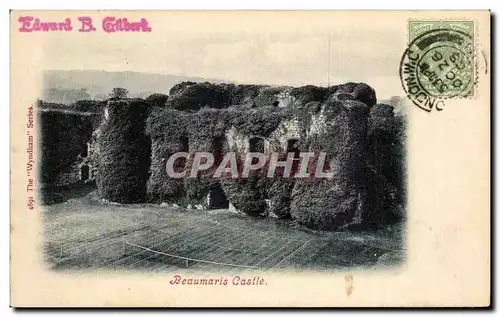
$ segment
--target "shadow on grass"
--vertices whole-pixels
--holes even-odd
[[[93,191],[97,189],[95,182],[84,183],[71,185],[67,186],[57,186],[45,187],[39,191],[39,198],[42,205],[49,205],[61,203],[68,201],[70,199],[80,198],[86,196]]]

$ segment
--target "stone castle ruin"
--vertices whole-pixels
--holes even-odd
[[[313,86],[293,87],[281,87],[183,82],[172,87],[169,96],[155,95],[145,99],[119,99],[104,101],[82,101],[70,106],[57,105],[40,102],[38,107],[42,134],[41,147],[41,182],[46,186],[60,186],[95,181],[99,197],[111,202],[122,203],[168,203],[189,208],[208,209],[230,208],[254,217],[266,217],[291,218],[310,228],[332,230],[383,226],[401,219],[406,199],[405,180],[406,169],[405,152],[405,119],[394,115],[392,106],[377,103],[375,91],[364,83],[350,83],[326,88]],[[166,161],[173,154],[179,152],[202,152],[212,152],[217,162],[229,151],[243,155],[248,152],[281,153],[284,161],[289,152],[328,152],[334,177],[330,179],[284,178],[278,174],[271,179],[256,171],[247,178],[217,178],[201,176],[196,177],[170,178],[166,171]],[[180,169],[189,169],[193,162],[191,156],[180,165]]]

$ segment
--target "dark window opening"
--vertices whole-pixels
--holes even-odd
[[[82,165],[80,169],[80,179],[83,181],[87,181],[89,178],[90,170],[88,165]]]
[[[189,152],[189,139],[185,136],[181,136],[179,141],[180,141],[181,148],[181,152]]]
[[[298,159],[300,158],[299,141],[298,139],[291,139],[287,141],[287,153],[293,152],[294,154],[294,159]]]
[[[82,151],[80,155],[82,158],[86,158],[88,156],[88,152],[89,144],[87,143],[85,144],[84,145]]]
[[[187,161],[187,159],[183,157],[176,159],[174,163],[173,168],[176,173],[180,173],[184,171]],[[189,152],[189,139],[185,136],[181,136],[179,139],[180,148],[180,152]]]
[[[229,208],[229,202],[227,199],[225,194],[220,185],[220,184],[216,183],[218,184],[213,185],[211,189],[209,194],[210,196],[210,202],[209,207],[212,209],[225,209]]]
[[[289,153],[294,153],[293,157],[292,174],[294,174],[299,171],[300,165],[300,159],[299,140],[297,139],[291,139],[287,141],[287,147],[286,151],[288,156]]]
[[[222,162],[223,157],[224,139],[225,138],[219,137],[218,137],[214,139],[212,143],[212,153],[214,157],[214,166],[218,166],[219,163]]]
[[[249,141],[249,152],[253,152],[264,153],[264,139],[260,137],[251,137]]]
[[[272,105],[276,107],[277,105],[278,107],[280,102],[278,101],[274,101]]]

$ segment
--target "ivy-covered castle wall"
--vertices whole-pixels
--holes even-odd
[[[69,109],[64,105],[46,103],[40,102],[37,103],[37,113],[39,125],[38,129],[40,133],[40,137],[38,141],[38,149],[40,166],[39,185],[43,187],[60,186],[64,186],[93,181],[95,176],[94,170],[95,162],[95,158],[92,154],[93,147],[92,138],[92,134],[100,124],[101,120],[101,112],[90,109],[84,106],[80,103],[76,104],[74,108]]]
[[[112,202],[129,203],[145,202],[146,196],[146,184],[149,176],[150,158],[150,139],[145,133],[145,123],[148,113],[148,103],[140,100],[114,100],[107,103],[105,115],[100,131],[100,136],[97,141],[100,152],[98,161],[99,163],[97,179],[98,194],[102,198]]]
[[[173,87],[167,99],[163,94],[145,100],[137,99],[109,100],[105,106],[99,127],[92,126],[97,160],[96,181],[100,198],[119,203],[167,203],[196,208],[234,208],[250,216],[289,218],[314,229],[338,230],[342,228],[375,227],[396,221],[402,217],[406,197],[405,182],[405,119],[394,114],[390,105],[377,105],[375,90],[364,83],[352,83],[329,87],[274,87],[262,85],[239,85],[184,82]],[[210,152],[215,156],[216,167],[227,152],[236,152],[240,169],[247,152],[280,153],[280,160],[285,160],[289,151],[328,153],[327,160],[332,162],[333,179],[296,178],[284,178],[279,167],[274,178],[267,177],[267,166],[251,172],[249,178],[213,178],[214,168],[201,172],[196,177],[170,178],[166,170],[166,162],[171,155],[178,152],[187,152],[191,155],[176,168],[190,172],[195,152]]]

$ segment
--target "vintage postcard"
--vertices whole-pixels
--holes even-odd
[[[490,11],[11,11],[11,305],[15,307],[485,307],[490,305],[490,90],[491,58]]]

